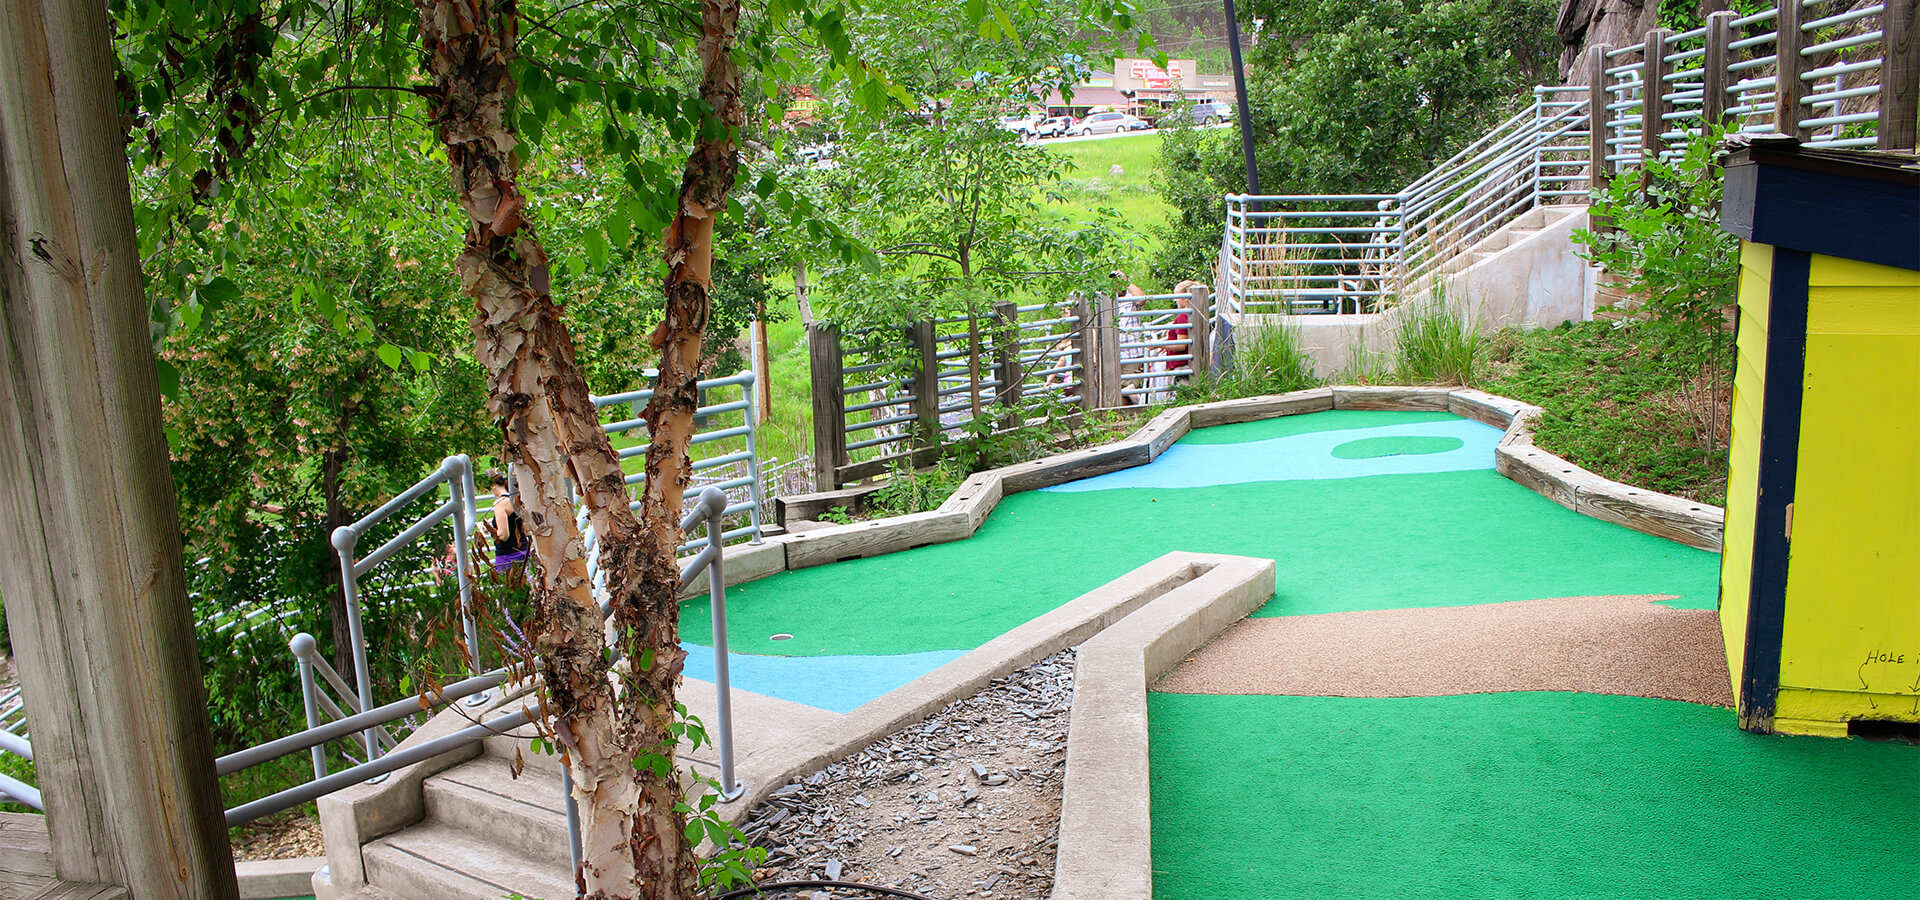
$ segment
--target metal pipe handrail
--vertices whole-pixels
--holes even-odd
[[[6,775],[0,773],[0,793],[41,812],[45,811],[42,795],[38,788]]]
[[[30,741],[26,738],[6,730],[0,730],[0,751],[10,752],[20,756],[30,761],[34,760],[34,753]]]
[[[409,697],[262,744],[216,758],[216,773],[223,776],[381,725],[404,718],[419,712],[491,690],[508,680],[505,670],[496,671],[461,680],[437,692]]]
[[[310,801],[318,797],[493,736],[505,733],[533,721],[530,712],[524,708],[446,736],[407,747],[228,810],[224,816],[230,827]],[[728,506],[724,491],[710,487],[702,491],[695,508],[680,522],[684,531],[705,520],[709,545],[681,567],[683,582],[706,571],[714,614],[716,651],[716,688],[719,692],[716,746],[721,755],[722,798],[736,799],[746,788],[734,775],[729,674],[726,661],[723,552],[718,533]],[[223,776],[289,754],[319,747],[332,740],[492,689],[508,679],[504,668],[455,683],[434,694],[401,700],[216,759],[216,771]],[[30,804],[38,808],[38,792],[0,776],[0,790],[25,801],[13,788],[32,794]],[[578,828],[569,792],[569,825],[576,848]],[[610,611],[610,603],[602,608],[603,616]]]
[[[523,709],[387,755],[226,810],[224,819],[229,828],[306,803],[330,793],[389,774],[403,767],[427,760],[485,738],[505,733],[533,721],[531,714]]]
[[[462,453],[447,457],[434,472],[356,522],[337,528],[329,537],[339,559],[356,679],[354,694],[362,710],[372,707],[371,680],[368,667],[368,651],[361,617],[359,579],[407,543],[413,541],[443,520],[453,519],[454,547],[463,629],[470,648],[478,646],[477,623],[473,613],[468,538],[477,521],[472,512],[475,508],[471,460]],[[354,559],[360,536],[410,504],[435,491],[442,483],[448,487],[450,498],[362,560]],[[369,760],[379,757],[379,738],[371,727],[362,735],[362,744]]]

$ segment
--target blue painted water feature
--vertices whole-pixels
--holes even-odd
[[[900,655],[801,657],[771,656],[728,653],[730,679],[732,687],[839,713],[847,713],[964,655],[966,650],[943,650]],[[711,681],[714,677],[714,653],[711,647],[682,642],[688,654],[683,671],[686,676]]]
[[[1502,431],[1472,420],[1457,419],[1300,434],[1244,443],[1214,444],[1176,443],[1151,464],[1041,489],[1052,492],[1076,492],[1135,488],[1192,488],[1269,481],[1343,479],[1379,475],[1416,474],[1490,469]],[[1394,438],[1452,438],[1460,442],[1451,450],[1373,455],[1362,444]],[[1356,459],[1335,455],[1340,448],[1361,443]]]

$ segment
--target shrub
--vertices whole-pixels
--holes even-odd
[[[1645,296],[1644,318],[1658,326],[1717,339],[1737,293],[1737,238],[1720,228],[1717,215],[1723,187],[1715,154],[1724,129],[1691,140],[1683,156],[1671,162],[1649,158],[1641,169],[1624,172],[1607,187],[1593,193],[1593,215],[1612,221],[1613,231],[1576,230],[1574,239],[1588,248],[1583,256],[1619,278],[1627,291]]]
[[[1276,324],[1257,329],[1245,328],[1236,332],[1223,370],[1218,373],[1200,373],[1175,389],[1175,402],[1184,404],[1283,393],[1317,386],[1321,381],[1313,375],[1311,363],[1301,348],[1298,329]]]
[[[1473,321],[1447,303],[1444,292],[1437,290],[1433,301],[1406,306],[1406,315],[1395,338],[1395,373],[1400,382],[1412,384],[1464,385],[1472,380],[1481,346],[1481,338]]]
[[[948,460],[929,468],[917,471],[903,465],[895,468],[884,485],[867,498],[870,509],[880,516],[904,515],[934,509],[944,502],[968,475],[954,461]]]

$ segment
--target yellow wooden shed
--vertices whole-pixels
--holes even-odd
[[[1722,227],[1742,238],[1736,370],[1720,602],[1721,619],[1741,727],[1753,731],[1828,735],[1912,733],[1920,719],[1920,168],[1912,154],[1811,150],[1789,139],[1759,140],[1735,152],[1727,162]]]

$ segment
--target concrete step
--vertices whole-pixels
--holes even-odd
[[[408,900],[496,900],[513,894],[545,900],[565,900],[574,896],[574,883],[564,864],[557,865],[526,855],[529,848],[491,843],[478,834],[450,824],[430,820],[366,845],[363,854],[369,884]]]
[[[485,739],[482,743],[484,752],[482,758],[509,761],[515,758],[516,751],[525,769],[543,772],[558,780],[563,767],[558,753],[539,753],[532,749],[530,740],[536,733],[534,726],[526,725],[510,732]]]
[[[564,871],[569,864],[562,781],[555,772],[527,767],[515,779],[508,761],[484,755],[427,780],[423,787],[426,813],[429,821],[460,827],[497,846],[512,847],[541,862]]]

